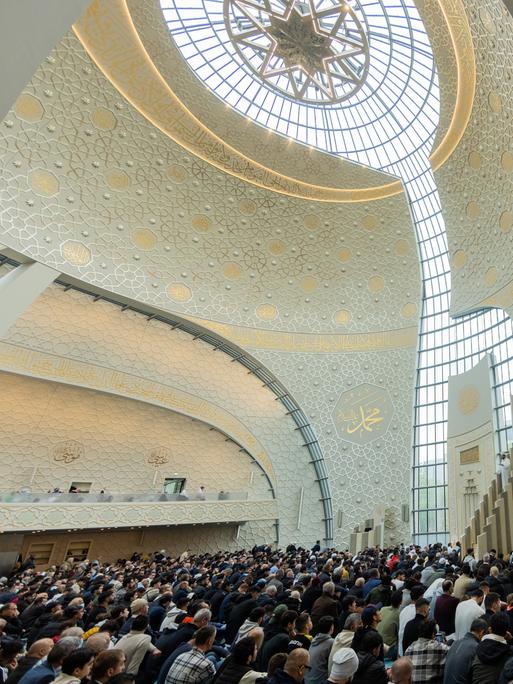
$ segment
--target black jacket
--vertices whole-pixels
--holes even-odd
[[[513,680],[513,656],[505,662],[501,677],[498,684],[509,684],[509,682]]]
[[[272,676],[268,680],[267,684],[296,684],[296,680],[295,680],[289,675],[282,670],[283,669],[278,668]]]
[[[359,664],[358,669],[353,678],[352,684],[388,684],[388,678],[385,667],[383,662],[371,654],[362,652],[358,652],[358,656]]]
[[[264,643],[260,655],[259,667],[261,667],[262,671],[266,671],[270,658],[277,653],[286,653],[290,639],[290,635],[282,628],[280,632]]]
[[[361,646],[364,638],[366,634],[370,631],[377,631],[370,627],[359,627],[356,631],[351,644],[351,648],[357,653],[361,650]],[[382,644],[379,656],[379,660],[383,662],[384,660],[384,649]]]
[[[231,644],[235,638],[239,629],[244,622],[255,607],[257,607],[257,602],[249,595],[241,600],[235,605],[233,607],[226,625],[225,637],[228,644]]]
[[[4,634],[9,637],[19,639],[22,635],[24,630],[23,625],[19,618],[20,617],[5,617],[6,623],[4,630]]]
[[[162,634],[157,641],[156,644],[157,649],[161,651],[162,655],[166,657],[169,655],[182,643],[190,640],[197,630],[197,626],[191,622],[186,623],[182,623],[178,629]]]
[[[312,607],[315,602],[322,594],[322,590],[320,586],[310,586],[304,593],[302,598],[301,607],[301,611],[305,611],[311,614]]]
[[[424,622],[426,618],[420,614],[416,614],[415,617],[406,624],[403,635],[403,640],[402,645],[403,649],[403,653],[405,653],[408,647],[413,643],[419,638],[419,630],[420,624]]]
[[[161,651],[161,655],[148,659],[148,665],[147,670],[153,673],[157,674],[166,660],[173,652],[176,648],[185,642],[189,641],[197,630],[197,626],[193,623],[186,623],[181,625],[178,629],[162,634],[155,644],[157,649]]]
[[[506,661],[513,656],[513,650],[508,644],[489,638],[494,635],[486,635],[479,644],[476,650],[476,654],[472,666],[472,684],[497,684]]]
[[[235,663],[231,657],[227,657],[217,672],[212,684],[238,684],[241,678],[252,669],[250,666],[241,664]]]
[[[17,667],[13,670],[10,673],[6,680],[6,684],[15,684],[31,669],[39,662],[40,658],[36,657],[25,656],[19,659]]]
[[[220,589],[215,591],[210,600],[210,607],[212,614],[213,621],[217,619],[220,607],[226,596],[228,592]]]

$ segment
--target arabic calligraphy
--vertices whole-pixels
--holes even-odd
[[[69,464],[83,456],[84,452],[84,446],[73,440],[72,440],[58,444],[54,447],[53,454],[53,458],[55,462],[61,462],[65,464]]]
[[[148,457],[147,462],[156,466],[165,464],[169,462],[170,454],[169,450],[164,447],[159,447],[161,448],[156,448],[151,451]]]
[[[344,440],[363,445],[377,438],[386,432],[390,423],[393,411],[393,406],[388,391],[384,388],[368,383],[364,383],[355,388],[343,393],[340,397],[334,411],[334,420],[339,436]]]
[[[341,421],[349,423],[346,428],[347,434],[352,434],[360,430],[365,430],[371,433],[374,425],[383,422],[383,417],[380,416],[380,409],[376,407],[372,408],[370,412],[366,413],[364,407],[360,405],[359,408],[359,414],[357,415],[354,411],[348,416],[344,414],[341,415]]]

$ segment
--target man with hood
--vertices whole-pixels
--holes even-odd
[[[165,632],[165,630],[173,631],[178,629],[180,623],[177,620],[178,616],[186,617],[187,611],[190,601],[189,597],[182,597],[175,602],[169,609],[160,627],[160,632]]]
[[[234,645],[239,641],[249,635],[250,632],[257,627],[261,627],[265,613],[265,609],[262,607],[255,607],[251,612],[248,617],[240,627],[238,631],[234,640],[233,645]]]
[[[305,675],[305,684],[322,684],[328,676],[328,660],[334,640],[332,636],[334,629],[334,617],[325,615],[319,619],[317,633],[311,643],[309,651],[310,655],[310,668]]]
[[[225,638],[227,643],[231,644],[234,640],[240,627],[248,619],[250,614],[257,606],[257,597],[259,593],[259,587],[253,585],[249,587],[248,592],[236,599],[226,623]]]
[[[343,629],[334,639],[329,657],[328,666],[330,672],[334,656],[341,648],[350,648],[355,634],[358,628],[362,627],[361,615],[358,613],[352,613],[347,618]]]
[[[287,610],[287,606],[284,604],[278,604],[274,609],[272,613],[271,617],[268,622],[264,626],[264,642],[266,642],[272,638],[272,637],[281,632],[281,619],[283,615]]]
[[[334,656],[330,670],[330,674],[328,678],[323,684],[348,684],[352,681],[359,664],[358,658],[355,653],[351,648],[341,648]]]
[[[477,647],[476,652],[472,666],[472,684],[496,684],[499,680],[502,671],[507,660],[513,656],[513,650],[506,641],[505,636],[509,629],[509,618],[503,611],[492,615],[489,621],[490,629],[490,633],[485,635]]]

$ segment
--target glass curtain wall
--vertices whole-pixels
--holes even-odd
[[[351,7],[364,29],[368,41],[369,67],[363,84],[356,94],[342,103],[330,106],[299,101],[269,86],[246,66],[229,37],[226,8],[241,2],[233,0],[223,4],[222,0],[161,0],[163,14],[176,45],[199,79],[227,104],[264,127],[325,151],[394,175],[402,180],[409,203],[416,234],[423,278],[422,307],[419,336],[417,380],[414,395],[412,486],[413,538],[420,545],[448,540],[447,502],[447,407],[448,377],[471,369],[487,353],[492,354],[494,385],[492,389],[497,433],[497,450],[506,451],[512,438],[510,400],[513,389],[513,328],[509,317],[500,309],[483,310],[455,319],[450,317],[451,276],[447,241],[441,205],[429,157],[439,120],[440,105],[438,79],[430,42],[413,0],[353,0]],[[250,0],[249,5],[266,13],[271,6],[279,14],[291,5],[291,0]],[[322,0],[318,0],[315,11],[323,9]]]
[[[415,226],[423,276],[423,301],[420,328],[413,434],[413,471],[412,476],[414,541],[422,545],[439,541],[448,541],[447,496],[447,439],[448,377],[468,371],[488,352],[492,357],[494,385],[492,389],[497,433],[497,448],[501,451],[506,450],[511,440],[511,418],[510,399],[513,388],[513,327],[510,319],[502,309],[487,309],[457,318],[450,317],[451,276],[446,234],[436,183],[428,161],[423,153],[417,153],[401,163],[401,173],[409,201]]]

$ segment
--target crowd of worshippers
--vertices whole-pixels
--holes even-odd
[[[386,684],[507,684],[513,680],[513,554],[506,559],[492,550],[480,560],[456,546],[400,547],[393,549],[367,549],[356,555],[322,548],[318,542],[310,551],[291,545],[282,551],[263,546],[244,551],[172,557],[162,551],[109,563],[97,561],[69,562],[41,573],[30,556],[9,578],[0,578],[0,684],[302,684]]]

